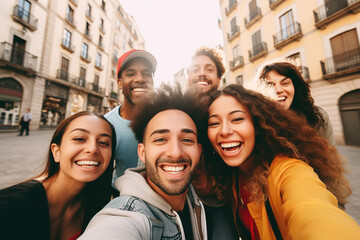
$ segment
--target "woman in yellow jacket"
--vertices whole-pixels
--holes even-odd
[[[347,181],[344,177],[343,163],[335,148],[331,145],[300,117],[290,111],[283,110],[275,103],[259,94],[246,89],[238,85],[229,85],[221,91],[214,92],[208,99],[208,121],[207,135],[209,140],[204,152],[207,169],[212,178],[212,184],[218,197],[222,200],[228,200],[232,203],[235,222],[240,236],[245,239],[360,239],[360,227],[354,220],[338,207],[346,203],[345,199],[352,193]]]

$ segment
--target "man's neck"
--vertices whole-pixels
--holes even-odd
[[[133,108],[134,106],[129,104],[129,103],[124,102],[119,109],[119,113],[120,115],[123,119],[132,120],[133,116]]]

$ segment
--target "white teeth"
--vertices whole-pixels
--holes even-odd
[[[241,144],[237,142],[234,142],[230,143],[223,143],[219,145],[223,148],[228,148],[237,147],[241,145]]]
[[[170,173],[178,173],[184,170],[185,168],[185,166],[163,166],[162,169],[167,172]]]
[[[278,97],[278,101],[283,101],[287,98],[283,96],[284,97]]]
[[[82,161],[77,161],[76,164],[80,166],[86,165],[89,166],[89,165],[92,166],[98,166],[100,163],[97,161],[92,161],[84,160],[80,160]]]
[[[197,85],[210,85],[208,83],[203,81],[199,81],[198,83],[197,81]]]
[[[134,87],[133,92],[146,92],[146,89],[144,88],[135,88]]]

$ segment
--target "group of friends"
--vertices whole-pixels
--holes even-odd
[[[240,85],[231,84],[219,90],[220,80],[225,71],[221,58],[214,48],[201,47],[195,52],[188,70],[187,90],[183,91],[179,85],[173,86],[164,85],[154,90],[153,76],[157,66],[156,58],[147,51],[133,49],[123,54],[119,59],[117,68],[118,84],[124,96],[123,103],[104,115],[88,111],[83,111],[70,116],[58,125],[50,142],[45,169],[38,176],[13,186],[0,190],[0,235],[7,239],[228,239],[360,239],[360,227],[344,210],[346,199],[351,193],[350,186],[344,175],[345,171],[344,161],[337,152],[330,122],[327,113],[313,102],[309,86],[295,66],[287,62],[274,62],[261,67],[258,79],[276,90],[277,101]]]

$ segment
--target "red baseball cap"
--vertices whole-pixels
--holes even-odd
[[[138,58],[143,58],[147,60],[150,64],[152,68],[152,72],[154,73],[156,69],[157,63],[157,62],[154,56],[150,53],[144,50],[141,50],[133,49],[129,51],[124,53],[119,59],[117,65],[117,75],[119,78],[119,74],[122,69],[126,63],[128,63],[131,59]]]

